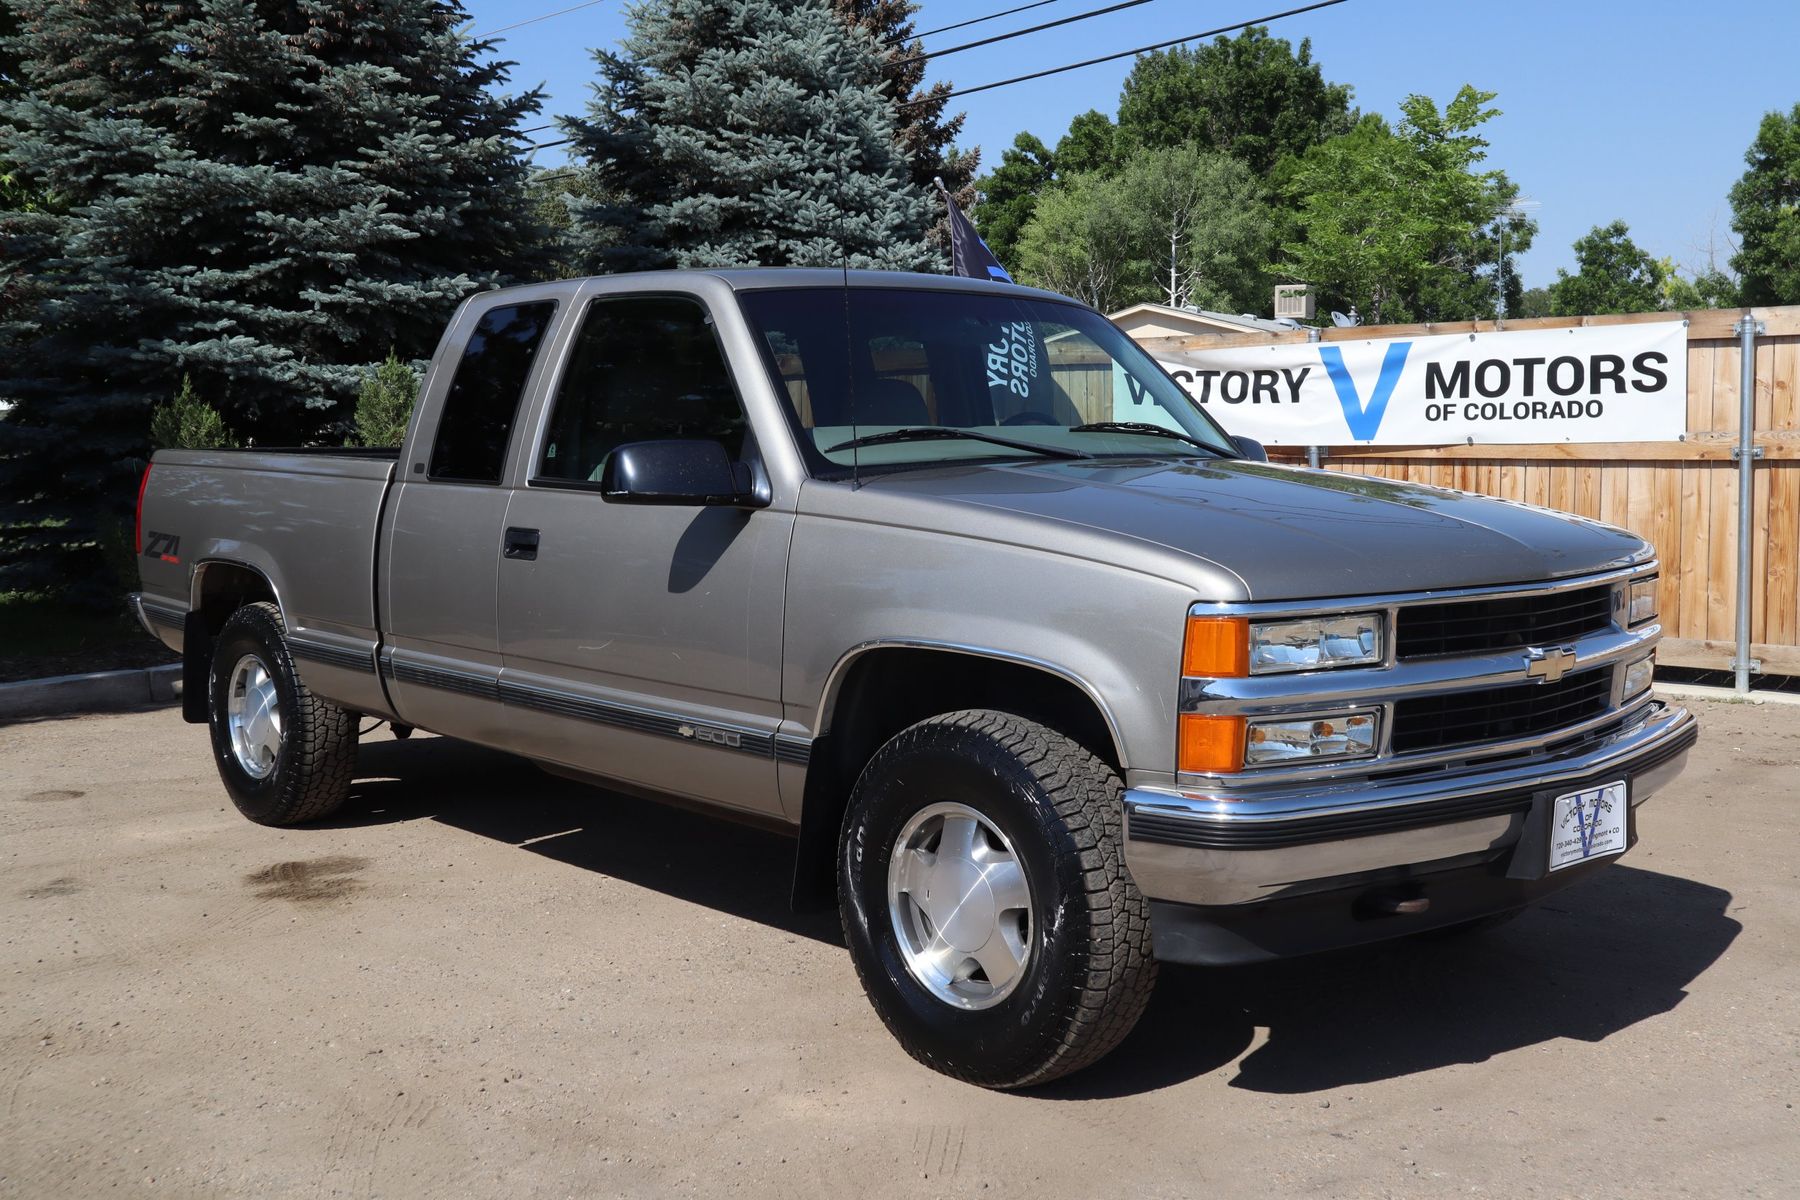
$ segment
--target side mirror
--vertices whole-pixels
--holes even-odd
[[[1231,440],[1236,447],[1241,458],[1248,461],[1268,463],[1268,456],[1263,444],[1254,439],[1243,436],[1233,436]]]
[[[632,443],[616,447],[607,458],[601,477],[601,492],[606,502],[690,506],[759,506],[747,465],[734,462],[723,444],[708,439],[677,439]]]

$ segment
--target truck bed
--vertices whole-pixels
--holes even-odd
[[[170,648],[181,649],[185,616],[208,587],[220,587],[248,572],[261,577],[279,601],[296,655],[314,654],[321,663],[355,664],[321,675],[325,695],[347,686],[353,694],[333,698],[374,702],[380,694],[361,695],[376,679],[361,663],[372,662],[378,639],[374,567],[381,511],[399,453],[393,448],[244,449],[158,451],[148,471],[141,504],[139,553],[145,618]]]

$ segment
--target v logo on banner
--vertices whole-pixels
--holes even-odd
[[[1387,347],[1378,378],[1366,406],[1362,402],[1355,383],[1344,363],[1340,348],[1331,346],[1320,346],[1319,354],[1335,390],[1352,438],[1359,441],[1370,441],[1377,435],[1387,406],[1400,379],[1412,342],[1392,342]]]

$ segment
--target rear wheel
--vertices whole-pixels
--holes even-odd
[[[354,771],[357,742],[356,715],[313,695],[294,669],[279,611],[272,603],[256,603],[241,608],[227,620],[217,639],[209,677],[209,722],[216,764],[232,801],[245,816],[260,824],[279,826],[319,819],[337,810],[348,798]]]
[[[1121,785],[1114,771],[1066,736],[1008,713],[969,711],[932,718],[904,730],[874,756],[854,789],[840,844],[840,902],[847,942],[866,992],[881,1018],[909,1054],[933,1069],[986,1087],[1013,1088],[1047,1082],[1089,1065],[1114,1048],[1137,1023],[1154,985],[1147,904],[1126,872],[1120,853]]]

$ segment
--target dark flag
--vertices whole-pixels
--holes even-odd
[[[941,180],[934,180],[947,205],[952,247],[953,274],[962,276],[1013,283],[1011,276],[997,260],[985,242],[948,192]]]

